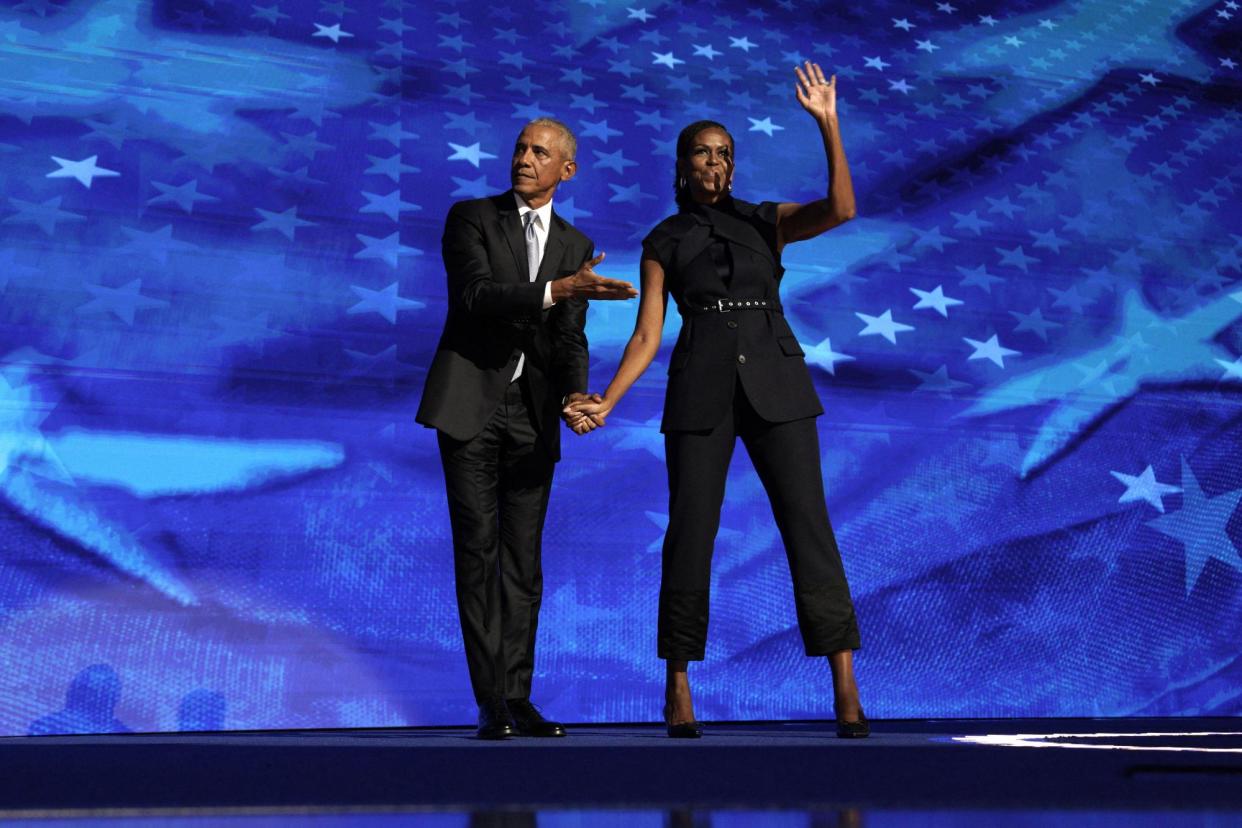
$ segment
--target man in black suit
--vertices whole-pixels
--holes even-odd
[[[601,277],[592,268],[601,261],[590,240],[551,210],[555,188],[576,174],[574,135],[563,123],[543,117],[527,124],[516,141],[511,166],[512,189],[500,195],[456,203],[448,214],[441,246],[448,280],[448,316],[427,380],[416,420],[437,430],[446,484],[453,541],[457,600],[471,682],[479,711],[478,737],[497,739],[513,735],[564,736],[564,727],[543,717],[529,700],[542,581],[540,544],[555,462],[560,458],[559,422],[564,404],[586,397],[588,356],[584,327],[588,299],[627,299],[637,295],[630,283]],[[575,419],[579,434],[595,427],[590,420]]]

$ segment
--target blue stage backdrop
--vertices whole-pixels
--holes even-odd
[[[670,211],[674,136],[689,120],[722,119],[737,136],[737,195],[752,201],[822,198],[827,166],[812,122],[795,102],[793,65],[810,57],[838,76],[844,138],[859,195],[859,219],[785,252],[784,300],[827,409],[819,422],[829,503],[862,621],[859,669],[867,712],[878,717],[1242,714],[1242,215],[1242,34],[1237,0],[901,0],[678,3],[590,0],[510,5],[477,0],[2,0],[0,21],[0,733],[372,726],[466,722],[474,716],[456,619],[446,507],[434,435],[412,419],[446,307],[438,235],[451,202],[505,190],[512,142],[525,120],[551,113],[578,131],[580,171],[554,205],[609,254],[602,273],[636,280],[641,237]],[[567,440],[549,515],[535,700],[566,721],[656,720],[663,672],[653,647],[666,488],[659,420],[674,313],[660,358],[602,431]],[[709,659],[693,671],[701,718],[829,717],[828,668],[801,655],[784,553],[754,471],[738,450],[717,545]],[[633,326],[636,302],[591,307],[592,385],[602,391]]]

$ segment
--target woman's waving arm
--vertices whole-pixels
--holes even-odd
[[[820,66],[807,61],[805,68],[797,67],[796,97],[804,109],[814,118],[820,129],[828,164],[828,189],[826,198],[803,204],[783,203],[779,205],[777,216],[777,237],[779,246],[814,237],[853,218],[856,213],[855,197],[847,161],[841,139],[836,104],[836,76],[826,79]]]

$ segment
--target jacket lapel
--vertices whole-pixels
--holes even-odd
[[[710,220],[712,228],[712,234],[753,250],[759,253],[765,258],[775,264],[775,260],[770,249],[756,229],[743,219],[722,210],[710,210]]]
[[[699,254],[710,245],[713,227],[707,217],[698,211],[682,214],[687,217],[686,228],[681,234],[681,238],[676,247],[674,263],[677,271],[684,271]]]
[[[528,270],[525,241],[515,196],[511,190],[500,196],[500,201],[497,206],[502,233],[506,240],[514,259],[514,272],[518,277],[519,282],[529,281],[530,277]]]
[[[559,263],[564,245],[564,237],[563,221],[553,210],[549,224],[548,235],[540,265],[537,282],[545,282],[554,277]]]

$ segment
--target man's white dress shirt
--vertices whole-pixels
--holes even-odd
[[[515,192],[514,197],[518,207],[519,215],[524,232],[527,225],[527,214],[532,212],[536,215],[532,220],[534,224],[534,229],[538,253],[537,262],[541,265],[549,231],[552,209],[551,200],[537,209],[533,209]],[[544,297],[542,306],[545,310],[553,306],[551,291],[551,280],[545,283]],[[510,381],[516,380],[521,375],[524,365],[525,355],[521,353],[515,372]],[[538,267],[528,275],[531,281],[536,281],[538,274]]]

